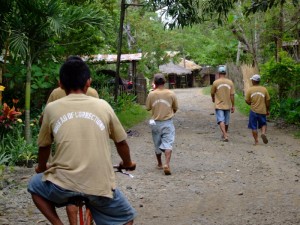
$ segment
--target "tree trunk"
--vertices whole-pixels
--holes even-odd
[[[3,58],[4,60],[3,65],[0,69],[0,85],[2,84],[3,80],[3,75],[6,71],[6,66],[8,51],[9,45],[8,40],[5,44],[5,49],[4,58]],[[2,91],[0,91],[0,107],[2,104]]]
[[[27,143],[31,143],[32,139],[31,135],[30,118],[30,109],[31,91],[31,77],[32,63],[30,54],[28,54],[27,59],[27,69],[26,80],[25,99],[25,139]]]
[[[276,62],[280,62],[280,56],[279,54],[282,49],[283,38],[284,26],[284,20],[283,7],[283,3],[281,3],[280,8],[279,18],[278,25],[278,34],[276,36],[276,41],[275,39],[276,45],[276,52],[275,59],[276,57]]]
[[[236,64],[238,67],[240,63],[240,59],[241,51],[242,43],[239,41],[237,49]]]

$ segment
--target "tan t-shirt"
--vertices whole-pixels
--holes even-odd
[[[215,108],[217,109],[228,110],[230,109],[232,105],[230,96],[235,94],[235,92],[234,85],[232,81],[226,78],[220,78],[216,80],[213,83],[211,90],[211,94],[214,94],[215,96]]]
[[[249,88],[246,93],[245,98],[246,101],[251,102],[251,110],[256,113],[261,114],[265,114],[267,113],[266,102],[270,100],[270,96],[266,88],[262,86],[253,86]]]
[[[51,93],[50,96],[49,96],[46,104],[47,104],[61,98],[66,96],[66,94],[64,90],[62,88],[58,87],[59,88],[55,88]],[[86,95],[91,96],[97,98],[99,98],[98,92],[94,89],[90,87],[89,87],[86,93]]]
[[[148,110],[152,110],[152,119],[160,121],[164,121],[172,118],[177,110],[178,108],[178,104],[176,96],[174,92],[168,89],[162,89],[158,88],[151,92],[149,94],[146,101],[146,109]]]
[[[67,96],[50,103],[46,107],[44,111],[44,117],[38,138],[38,146],[42,147],[50,145],[53,141],[56,145],[56,151],[51,162],[52,167],[44,173],[44,180],[48,180],[66,189],[93,195],[101,196],[112,197],[112,190],[116,188],[115,180],[115,176],[111,160],[110,139],[119,142],[126,139],[127,135],[110,105],[106,101],[88,96],[83,94],[71,94]]]

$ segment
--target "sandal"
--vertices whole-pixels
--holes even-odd
[[[168,167],[166,164],[163,168],[165,175],[171,175],[171,171],[169,167]]]
[[[224,142],[229,142],[228,138],[224,138],[223,141]]]
[[[267,144],[268,142],[268,140],[265,134],[261,134],[261,138],[262,138],[264,144]]]

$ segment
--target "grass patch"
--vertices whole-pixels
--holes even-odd
[[[298,131],[294,134],[295,138],[300,139],[300,131]]]
[[[202,93],[205,95],[210,95],[211,87],[212,86],[206,86],[208,87],[203,87],[202,89]]]
[[[242,114],[246,116],[248,116],[250,111],[250,105],[249,105],[246,103],[243,95],[239,93],[236,93],[235,96],[235,106],[238,111]]]
[[[136,104],[132,104],[131,107],[121,112],[117,113],[117,115],[125,130],[126,130],[143,121],[150,117],[150,113],[144,108],[144,106]]]

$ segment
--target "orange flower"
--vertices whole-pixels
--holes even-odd
[[[16,119],[17,116],[21,115],[21,112],[16,111],[15,108],[15,107],[10,108],[5,102],[3,105],[2,112],[3,110],[3,117],[9,119],[9,120],[13,120]]]

